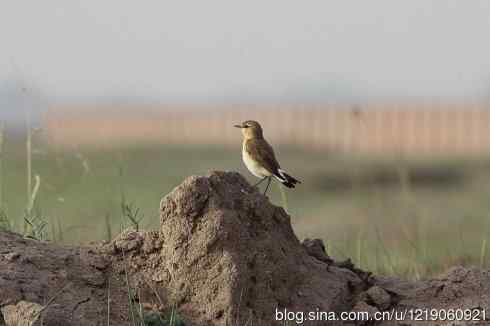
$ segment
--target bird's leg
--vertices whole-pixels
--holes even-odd
[[[259,182],[254,185],[253,186],[253,187],[257,187],[259,185],[266,179],[267,179],[267,177],[263,177],[265,178],[262,178]]]
[[[265,196],[267,192],[271,182],[272,178],[273,177],[268,177],[268,182],[266,188],[264,192],[264,194]]]

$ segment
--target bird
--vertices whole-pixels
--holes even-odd
[[[281,168],[275,156],[273,148],[265,139],[263,135],[263,130],[261,126],[257,121],[248,120],[233,127],[240,128],[243,136],[242,153],[242,160],[249,171],[255,176],[261,179],[254,187],[257,186],[267,179],[268,181],[264,194],[265,195],[269,188],[272,178],[274,178],[288,188],[295,188],[295,185],[302,182],[286,173],[286,171]]]

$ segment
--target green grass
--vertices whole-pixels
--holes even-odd
[[[299,237],[322,238],[328,244],[329,254],[340,259],[350,257],[363,268],[378,273],[395,274],[418,278],[438,273],[454,263],[488,266],[487,247],[490,230],[490,157],[477,160],[443,159],[431,161],[421,159],[408,161],[313,152],[292,148],[279,148],[277,154],[284,168],[303,181],[295,190],[287,190],[283,195],[277,186],[272,186],[269,192],[272,201],[278,205],[287,204],[294,228]],[[63,243],[83,243],[111,238],[121,227],[121,215],[125,215],[129,224],[145,229],[157,228],[159,223],[159,200],[189,175],[204,174],[209,170],[230,170],[242,172],[252,183],[258,181],[246,171],[241,160],[239,143],[235,150],[216,147],[138,147],[110,150],[55,151],[36,139],[33,142],[32,175],[40,175],[41,181],[32,211],[49,224],[42,231],[48,233],[47,237]],[[2,171],[3,207],[1,224],[17,230],[22,230],[26,205],[26,154],[22,142],[6,141],[2,149]],[[122,195],[126,206],[121,206]]]

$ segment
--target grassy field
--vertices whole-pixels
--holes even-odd
[[[437,273],[454,264],[488,266],[487,248],[490,231],[490,158],[469,161],[452,159],[434,161],[360,157],[307,151],[296,148],[278,148],[278,156],[284,167],[304,182],[295,191],[287,190],[287,205],[296,232],[300,238],[321,237],[327,245],[329,254],[339,259],[351,258],[358,265],[375,273],[394,274],[415,278],[421,278]],[[205,174],[209,170],[230,170],[242,172],[252,183],[258,181],[247,173],[240,157],[240,144],[233,150],[216,147],[138,147],[108,150],[55,151],[40,141],[33,144],[32,174],[40,176],[40,186],[31,216],[37,217],[36,223],[48,222],[44,229],[45,237],[54,241],[71,244],[110,239],[120,231],[123,224],[128,225],[128,220],[122,216],[121,202],[123,197],[128,205],[139,209],[140,227],[146,229],[157,228],[159,223],[158,208],[160,199],[189,175]],[[25,143],[11,140],[5,143],[2,152],[2,195],[3,209],[13,228],[22,233],[27,200]],[[283,204],[278,186],[274,185],[270,193],[272,201],[279,205]]]

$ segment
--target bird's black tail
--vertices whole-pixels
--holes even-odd
[[[297,183],[301,183],[301,181],[300,181],[286,173],[284,170],[280,169],[278,169],[276,173],[275,172],[274,177],[284,185],[289,188],[295,188],[295,186]]]

